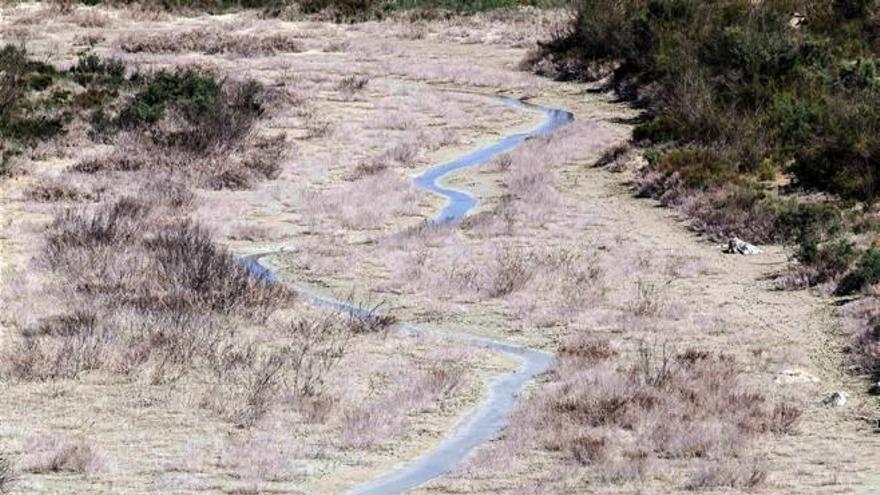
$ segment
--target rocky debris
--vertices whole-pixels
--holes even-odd
[[[838,407],[844,406],[847,402],[847,393],[840,391],[836,391],[829,396],[822,402],[827,405]]]
[[[738,238],[733,238],[729,240],[727,247],[723,252],[730,254],[753,255],[758,254],[762,251],[755,246],[744,241]]]
[[[778,373],[774,381],[778,384],[812,383],[818,383],[820,380],[813,375],[805,371],[797,369],[787,369]]]
[[[872,395],[880,395],[880,381],[878,381],[878,382],[874,384],[869,388],[868,393]]]

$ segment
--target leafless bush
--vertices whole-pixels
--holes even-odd
[[[353,333],[360,334],[376,333],[388,329],[398,322],[396,317],[390,314],[383,314],[380,310],[383,304],[382,303],[372,304],[368,302],[360,303],[353,302],[353,298],[349,297],[349,303],[352,307],[347,311],[350,320],[349,327]]]
[[[138,194],[148,204],[155,206],[164,206],[176,210],[187,210],[191,208],[195,201],[195,195],[183,182],[174,179],[170,178],[158,179],[149,181],[142,185]]]
[[[309,319],[301,318],[281,322],[275,325],[275,330],[283,340],[283,345],[269,346],[259,346],[253,342],[241,343],[232,341],[221,344],[208,360],[216,384],[203,400],[203,405],[220,413],[241,427],[250,427],[268,412],[276,403],[285,398],[299,402],[308,401],[321,393],[327,373],[336,366],[346,351],[352,336],[361,330],[359,318],[339,313],[327,313],[322,317]]]
[[[92,8],[87,9],[81,9],[76,12],[74,16],[74,21],[78,26],[86,28],[104,28],[109,24],[110,18],[104,13]]]
[[[595,167],[604,167],[615,163],[630,150],[630,145],[626,144],[622,144],[607,149],[594,164]]]
[[[769,421],[769,430],[778,434],[789,434],[793,433],[798,422],[803,413],[802,409],[789,402],[783,402],[774,406],[771,417]]]
[[[461,385],[464,373],[461,367],[452,362],[445,362],[426,370],[407,373],[402,379],[396,388],[386,393],[376,401],[350,408],[344,411],[341,418],[343,435],[340,441],[341,447],[360,449],[381,445],[393,439],[406,430],[408,415],[450,395]]]
[[[352,75],[344,78],[338,84],[337,88],[342,94],[348,98],[352,97],[357,93],[365,89],[369,81],[369,77],[362,75]]]
[[[365,177],[376,175],[383,172],[388,169],[387,163],[380,161],[367,161],[358,163],[348,178],[349,180],[356,181],[364,178]]]
[[[642,317],[650,317],[659,315],[662,311],[665,305],[664,295],[662,290],[665,286],[656,282],[643,279],[639,279],[636,283],[635,292],[633,299],[629,304],[629,309],[632,314]]]
[[[228,33],[217,30],[205,29],[199,29],[188,31],[175,31],[151,35],[130,36],[119,43],[119,47],[124,51],[130,53],[164,53],[201,52],[207,54],[215,54],[230,53],[243,56],[272,55],[277,53],[302,51],[302,47],[299,41],[286,35],[278,34],[263,36],[244,34]]]
[[[128,372],[148,364],[152,364],[154,380],[162,381],[189,367],[202,348],[209,349],[223,333],[223,326],[213,321],[212,317],[245,317],[263,321],[277,308],[292,298],[292,294],[281,286],[257,280],[226,250],[214,244],[205,228],[190,221],[166,221],[155,218],[152,208],[137,199],[124,198],[99,208],[67,210],[59,214],[49,228],[42,258],[48,268],[63,280],[74,294],[89,304],[78,303],[78,311],[44,318],[34,327],[23,328],[19,339],[7,351],[6,370],[19,379],[41,379],[76,376],[85,370],[102,369]]]
[[[29,454],[24,465],[24,471],[32,473],[71,472],[78,473],[92,473],[103,468],[104,461],[102,453],[94,447],[92,443],[83,438],[74,439],[53,435],[32,439],[29,448]]]
[[[605,459],[607,455],[607,441],[604,437],[587,434],[582,434],[572,439],[570,445],[571,454],[580,464],[587,465],[596,463]]]
[[[488,289],[488,295],[491,297],[503,297],[523,288],[532,278],[533,274],[533,258],[531,255],[519,250],[513,249],[504,249],[499,251],[495,263],[494,276]]]
[[[31,200],[41,202],[70,202],[93,201],[99,200],[103,190],[92,191],[86,190],[81,186],[73,183],[63,178],[56,178],[52,179],[44,179],[33,185],[25,191],[25,196]]]
[[[503,172],[507,172],[510,168],[513,162],[512,156],[508,153],[504,153],[496,158],[494,161],[494,164],[498,171]]]
[[[718,488],[755,489],[765,484],[768,474],[766,465],[761,461],[754,459],[741,460],[730,459],[706,463],[693,477],[686,486],[690,490],[701,490]]]
[[[418,155],[419,151],[419,144],[412,142],[401,142],[393,145],[384,151],[378,160],[383,161],[389,161],[404,166],[411,166]]]
[[[11,493],[17,478],[15,467],[11,457],[7,454],[3,452],[0,452],[0,495],[5,495]]]
[[[302,110],[301,114],[306,131],[305,138],[310,139],[321,137],[325,137],[331,134],[333,130],[333,122],[321,115],[312,107],[310,107],[306,110]]]
[[[612,347],[608,341],[595,339],[585,335],[580,334],[565,341],[561,344],[557,354],[566,358],[570,358],[589,363],[594,363],[603,361],[611,358],[617,355],[617,351]]]
[[[545,426],[538,436],[546,448],[568,453],[574,462],[597,465],[596,475],[603,481],[616,483],[644,477],[652,465],[671,459],[714,459],[714,464],[690,483],[688,487],[725,486],[743,488],[755,487],[764,482],[766,471],[760,466],[736,461],[747,454],[750,443],[763,433],[790,433],[800,414],[800,409],[788,402],[773,403],[758,392],[746,386],[735,362],[730,357],[697,350],[676,353],[664,346],[640,346],[635,360],[625,365],[616,365],[609,359],[616,355],[606,341],[583,338],[565,344],[552,375],[556,379],[536,401],[542,407],[539,420]],[[637,471],[620,471],[621,466],[641,466]],[[616,431],[627,431],[628,435],[617,435]]]
[[[346,40],[342,40],[338,41],[331,41],[326,44],[322,49],[323,52],[330,53],[345,52],[350,48],[350,43]]]

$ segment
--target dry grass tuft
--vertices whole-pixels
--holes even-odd
[[[86,28],[106,28],[110,22],[110,18],[107,14],[92,8],[86,8],[84,9],[79,9],[74,15],[74,21],[78,26]]]
[[[130,36],[120,41],[119,46],[123,51],[130,53],[166,53],[199,52],[210,55],[217,54],[232,54],[242,56],[263,56],[289,52],[299,52],[303,50],[301,43],[297,40],[282,34],[276,34],[264,36],[248,34],[229,33],[214,29],[199,29],[188,31],[172,31],[159,34]]]
[[[341,419],[342,437],[339,442],[342,447],[352,449],[362,449],[380,446],[394,439],[405,431],[408,423],[408,413],[421,411],[428,406],[453,394],[462,384],[464,370],[453,362],[445,361],[436,366],[407,376],[392,390],[376,400],[364,405],[359,405],[343,411]]]
[[[77,310],[43,318],[35,327],[24,327],[16,344],[7,350],[6,372],[19,379],[36,380],[76,376],[85,371],[99,369],[128,372],[140,367],[153,367],[154,380],[163,381],[184,371],[197,356],[197,350],[210,347],[223,331],[222,325],[214,318],[233,315],[263,321],[293,295],[281,287],[254,279],[230,253],[214,244],[204,227],[187,220],[165,220],[156,217],[155,210],[138,199],[122,198],[114,203],[94,208],[65,210],[57,216],[49,229],[42,258],[46,266],[64,281]]]
[[[40,202],[86,202],[99,201],[104,190],[102,187],[95,190],[89,190],[81,184],[78,184],[70,180],[69,177],[62,176],[58,178],[44,179],[29,187],[25,192],[25,197],[30,200]]]
[[[546,449],[565,453],[576,464],[598,466],[594,475],[602,482],[617,483],[644,478],[664,463],[684,459],[713,459],[704,469],[694,474],[686,488],[726,487],[755,488],[766,481],[766,467],[750,460],[750,446],[762,434],[792,432],[801,413],[800,409],[788,402],[774,403],[744,383],[743,374],[732,359],[724,355],[695,350],[675,354],[665,346],[656,347],[641,345],[635,359],[626,364],[616,364],[610,359],[617,354],[607,341],[579,338],[563,346],[552,374],[553,380],[539,396],[523,408],[538,407],[537,420],[545,427],[533,434]]]
[[[11,457],[7,453],[0,452],[0,495],[5,495],[11,493],[12,490],[17,479],[17,475],[15,470],[15,466]]]
[[[364,90],[369,82],[369,77],[361,75],[352,75],[344,78],[340,81],[337,87],[338,91],[343,94],[346,98],[351,99],[356,94]]]
[[[103,469],[105,462],[103,455],[91,442],[83,438],[70,439],[66,437],[46,435],[32,440],[28,449],[29,453],[23,470],[30,473],[47,473],[68,472],[84,474],[94,473]]]
[[[759,488],[766,483],[768,475],[768,468],[764,463],[756,459],[733,460],[708,462],[693,476],[686,486],[687,489],[696,491],[709,489],[726,488],[753,490]]]

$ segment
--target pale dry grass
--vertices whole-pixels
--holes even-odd
[[[119,41],[119,48],[128,53],[165,53],[198,52],[208,55],[227,54],[242,56],[269,56],[281,53],[295,53],[303,50],[302,42],[298,39],[281,34],[263,35],[232,33],[216,29],[199,29],[190,31],[172,31],[163,33],[146,35],[130,35]]]

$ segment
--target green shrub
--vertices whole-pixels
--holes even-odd
[[[844,277],[840,283],[836,291],[838,295],[848,295],[860,290],[864,287],[880,283],[880,250],[871,248],[863,252],[855,269]]]
[[[125,66],[121,61],[113,59],[103,59],[92,53],[85,53],[80,55],[76,65],[71,68],[70,72],[74,81],[82,86],[97,85],[101,85],[113,87],[118,87],[125,82]]]
[[[732,0],[705,1],[693,0],[575,0],[577,13],[570,28],[543,46],[546,57],[559,63],[561,77],[596,77],[604,74],[596,68],[607,68],[618,91],[645,104],[651,119],[636,129],[633,138],[658,143],[672,142],[680,148],[711,150],[711,160],[688,151],[681,155],[668,154],[674,169],[683,169],[688,185],[702,189],[744,176],[772,178],[768,163],[793,173],[802,188],[829,192],[850,200],[873,201],[880,193],[880,42],[880,6],[876,0],[842,0],[822,3],[805,0],[768,1]],[[802,21],[793,17],[794,11],[805,15]]]
[[[735,176],[735,170],[731,164],[727,162],[716,153],[704,148],[678,148],[665,153],[659,163],[658,170],[667,174],[677,173],[688,187],[700,189],[705,189],[728,181]]]
[[[26,148],[53,137],[61,133],[69,117],[63,110],[58,108],[57,94],[44,95],[53,85],[59,74],[53,67],[30,59],[25,48],[13,45],[5,45],[0,51],[0,178],[12,175],[12,159]]]
[[[171,72],[163,70],[152,76],[139,76],[134,79],[143,86],[122,109],[115,121],[119,127],[128,129],[156,122],[162,118],[169,106],[174,105],[180,109],[187,118],[192,118],[212,112],[218,108],[221,100],[221,83],[212,76],[189,70]]]
[[[832,205],[821,203],[802,203],[790,202],[779,211],[776,223],[776,229],[782,238],[794,240],[798,242],[818,242],[838,232],[842,227],[842,218],[839,210]]]

